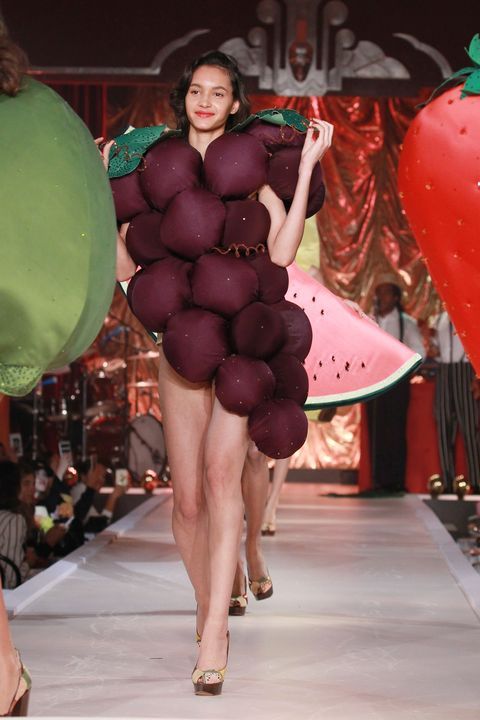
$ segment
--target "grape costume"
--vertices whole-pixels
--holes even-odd
[[[308,121],[294,111],[267,110],[257,114],[209,144],[204,158],[177,132],[168,131],[165,126],[133,130],[117,138],[111,153],[109,171],[118,222],[130,222],[126,238],[127,251],[140,268],[128,284],[127,296],[131,309],[150,333],[163,333],[163,349],[168,362],[182,377],[193,383],[214,382],[216,396],[227,411],[248,417],[249,434],[260,451],[273,458],[289,457],[305,443],[308,425],[302,409],[309,391],[309,379],[304,364],[312,344],[312,328],[303,306],[285,298],[289,283],[289,272],[271,262],[266,244],[271,220],[266,207],[255,198],[259,188],[268,183],[289,209],[294,194]],[[326,197],[321,168],[318,163],[311,178],[307,215],[317,213]],[[372,385],[367,372],[356,384]],[[396,367],[403,363],[402,377],[406,373],[405,352]],[[348,402],[347,393],[342,394],[342,402]],[[350,397],[359,399],[358,391]]]
[[[307,422],[301,407],[307,398],[308,380],[302,364],[309,350],[312,338],[310,324],[302,308],[284,299],[288,286],[288,270],[271,263],[266,245],[270,224],[269,212],[255,197],[259,189],[267,182],[288,207],[294,193],[300,158],[308,122],[294,111],[264,111],[210,143],[204,158],[177,133],[167,132],[165,127],[135,130],[116,139],[116,152],[110,163],[110,175],[118,221],[130,221],[126,242],[131,257],[141,266],[129,284],[127,294],[130,307],[148,331],[163,333],[163,347],[167,360],[180,375],[192,383],[215,381],[216,396],[228,411],[249,417],[249,434],[261,451],[273,458],[289,457],[306,441]],[[320,164],[312,175],[308,212],[313,215],[322,206],[325,194]]]

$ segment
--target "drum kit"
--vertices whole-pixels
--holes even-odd
[[[135,484],[141,484],[143,475],[149,470],[154,471],[161,481],[168,482],[169,472],[162,424],[153,413],[157,383],[152,380],[138,379],[138,361],[154,359],[160,355],[157,350],[135,352],[122,358],[83,358],[65,367],[44,375],[33,394],[33,408],[32,457],[36,460],[42,448],[56,453],[60,441],[69,441],[74,456],[85,460],[93,455],[113,469],[123,467],[128,469]]]

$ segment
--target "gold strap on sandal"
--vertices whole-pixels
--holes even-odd
[[[223,669],[217,670],[213,669],[205,670],[195,669],[192,675],[192,682],[195,684],[214,684],[223,682],[227,668],[227,665]]]
[[[249,580],[249,585],[250,589],[256,600],[265,600],[273,595],[273,584],[271,578],[267,575],[256,580]]]

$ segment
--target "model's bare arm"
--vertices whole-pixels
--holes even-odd
[[[285,267],[291,264],[294,259],[303,235],[310,182],[313,170],[331,145],[333,133],[333,125],[324,121],[313,119],[306,135],[301,157],[298,174],[298,179],[292,203],[288,214],[284,211],[283,203],[269,186],[264,186],[259,193],[259,199],[267,208],[270,214],[271,222],[271,227],[267,243],[271,259],[274,263]]]

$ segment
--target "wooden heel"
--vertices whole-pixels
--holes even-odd
[[[10,713],[11,717],[26,717],[28,714],[28,709],[30,694],[30,689],[27,689],[26,691],[16,702]]]

